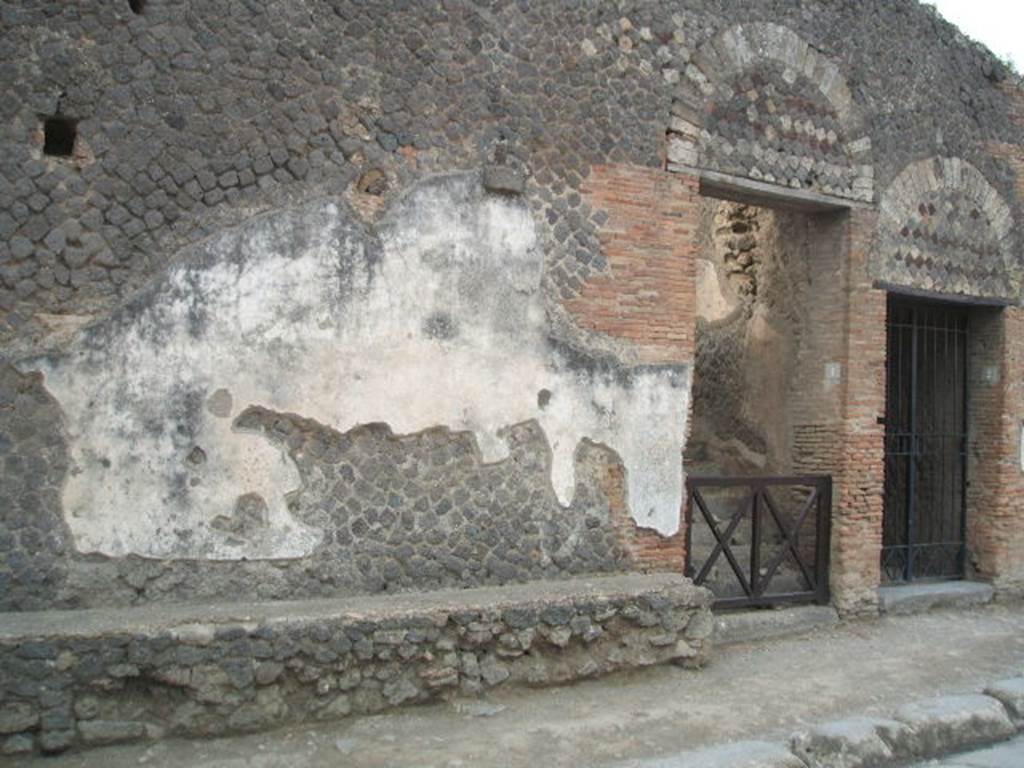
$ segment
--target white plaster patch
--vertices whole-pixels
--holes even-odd
[[[485,461],[499,461],[509,454],[501,434],[510,425],[536,419],[552,448],[552,482],[560,502],[568,506],[575,493],[575,452],[584,437],[617,450],[627,468],[627,495],[637,523],[670,535],[677,530],[683,483],[681,459],[690,389],[690,367],[625,369],[572,355],[550,340],[541,283],[543,263],[529,211],[517,200],[483,194],[476,179],[460,176],[431,181],[401,200],[382,223],[378,242],[362,233],[335,202],[326,201],[256,219],[203,245],[189,262],[173,268],[165,282],[135,308],[84,334],[65,358],[32,362],[64,410],[74,464],[62,500],[79,551],[161,558],[292,558],[310,554],[321,541],[322,531],[302,525],[287,509],[286,494],[301,484],[297,469],[286,454],[262,437],[234,430],[233,419],[250,405],[299,414],[343,432],[363,423],[383,422],[402,435],[441,425],[474,432]],[[259,494],[267,503],[266,524],[231,533],[211,524],[232,515],[239,495]],[[541,389],[552,393],[543,407],[537,400]]]

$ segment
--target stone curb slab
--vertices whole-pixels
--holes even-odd
[[[880,768],[904,764],[909,760],[951,755],[969,748],[993,743],[1012,737],[1018,731],[1007,712],[1019,723],[1024,722],[1024,678],[1013,678],[997,682],[987,688],[986,695],[976,694],[940,697],[907,705],[898,710],[894,718],[855,717],[824,723],[794,732],[788,746],[762,741],[738,742],[646,761],[628,763],[631,768],[791,768]],[[955,766],[957,757],[952,757],[944,765]]]
[[[805,764],[782,744],[759,741],[743,741],[711,748],[682,753],[672,757],[639,763],[637,768],[806,768]]]
[[[907,729],[904,725],[894,721],[859,717],[835,721],[819,725],[808,730],[795,732],[790,740],[792,751],[810,768],[867,768],[891,762],[895,756],[889,742],[882,736]]]
[[[1020,728],[1024,723],[1024,678],[1013,678],[996,682],[984,690],[985,694],[1000,701],[1009,713],[1011,720]]]
[[[903,731],[905,741],[898,738],[891,745],[896,753],[927,757],[951,753],[975,745],[998,741],[1012,736],[1016,731],[1001,703],[993,698],[979,694],[942,697],[905,706],[897,711],[896,719],[909,727],[909,731]]]

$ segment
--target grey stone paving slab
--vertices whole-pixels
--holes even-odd
[[[993,600],[994,591],[991,585],[979,582],[955,581],[925,584],[913,584],[879,588],[880,608],[883,613],[902,615],[922,612],[939,608],[965,608],[989,603]]]
[[[962,695],[941,697],[904,706],[897,711],[895,718],[909,726],[909,731],[902,732],[903,743],[897,738],[893,744],[896,751],[922,756],[937,756],[963,750],[973,745],[994,742],[1013,736],[1016,731],[1001,703],[991,697],[980,695]]]
[[[789,751],[785,745],[758,741],[744,741],[711,748],[681,753],[672,757],[642,762],[637,764],[637,768],[806,768],[803,762]]]
[[[792,750],[810,768],[866,768],[891,761],[894,756],[892,749],[880,734],[880,730],[888,733],[907,727],[897,722],[861,717],[857,717],[822,724],[793,734],[790,741]]]

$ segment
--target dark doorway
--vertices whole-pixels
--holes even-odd
[[[969,316],[965,307],[890,296],[887,317],[887,366],[885,432],[885,482],[882,575],[887,582],[963,578],[965,565],[968,344]]]

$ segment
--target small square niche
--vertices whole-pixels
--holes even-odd
[[[77,135],[77,121],[61,115],[43,117],[43,131],[44,135],[43,154],[47,156],[60,157],[73,157]]]

